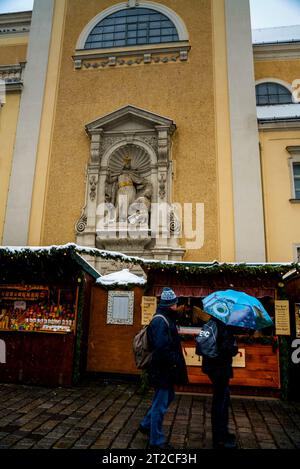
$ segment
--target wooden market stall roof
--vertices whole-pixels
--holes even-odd
[[[82,257],[81,252],[72,245],[66,245],[62,246],[34,247],[27,246],[21,247],[16,247],[0,246],[0,283],[19,282],[27,281],[32,282],[50,282],[54,281],[58,278],[67,282],[74,280],[76,281],[76,277],[79,271],[83,271],[91,276],[95,280],[102,276],[87,260]]]

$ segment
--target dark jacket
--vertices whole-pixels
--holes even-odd
[[[217,358],[211,358],[203,355],[202,370],[203,372],[209,375],[215,376],[213,377],[227,380],[233,377],[232,363],[232,359],[238,352],[238,348],[236,340],[230,328],[226,326],[222,321],[216,320],[211,318],[216,321],[218,330],[217,335],[217,342],[219,354]]]
[[[158,307],[156,314],[161,314],[168,320],[169,327],[162,318],[155,318],[155,314],[147,330],[149,343],[153,354],[151,362],[148,368],[149,383],[152,387],[165,389],[177,384],[188,384],[187,370],[178,333],[175,321],[176,316],[176,312],[166,308]]]

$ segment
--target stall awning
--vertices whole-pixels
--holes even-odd
[[[171,287],[175,293],[179,297],[192,297],[203,298],[217,290],[206,287],[191,286],[171,285]],[[257,298],[261,298],[267,296],[275,298],[275,289],[271,288],[248,287],[244,287],[240,289],[238,288],[232,288],[237,290],[242,291]],[[160,297],[164,286],[154,286],[151,291],[152,296]]]

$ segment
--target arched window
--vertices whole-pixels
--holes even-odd
[[[88,36],[84,46],[85,49],[94,49],[153,44],[166,43],[179,41],[178,33],[174,24],[168,17],[161,13],[152,9],[140,7],[123,9],[111,14],[100,21],[92,30]]]
[[[261,84],[256,85],[256,102],[257,106],[269,105],[288,104],[292,104],[292,96],[291,92],[287,88],[280,84],[272,82],[259,83]]]

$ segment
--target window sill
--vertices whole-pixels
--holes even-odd
[[[300,199],[289,199],[289,201],[293,204],[300,204]]]
[[[174,63],[178,61],[184,62],[188,60],[188,55],[191,48],[188,41],[182,41],[174,43],[169,43],[153,45],[147,45],[108,49],[95,49],[77,50],[72,58],[74,63],[74,69],[77,70],[84,68],[89,69],[94,69],[108,67],[116,67],[127,65],[134,65],[154,63]]]

